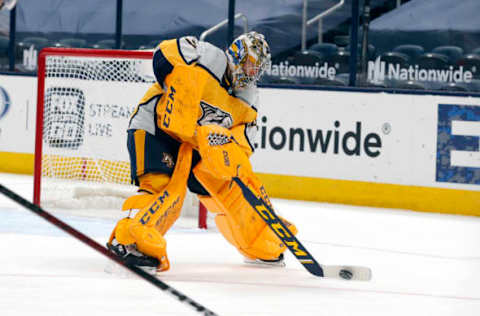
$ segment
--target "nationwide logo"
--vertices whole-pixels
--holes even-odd
[[[372,131],[366,131],[364,126],[361,121],[351,122],[347,125],[340,122],[340,120],[334,120],[332,125],[326,128],[318,129],[274,126],[273,128],[267,128],[267,117],[263,116],[261,120],[260,137],[260,143],[255,144],[255,148],[280,151],[281,150],[287,150],[293,152],[301,152],[353,156],[361,156],[365,155],[371,158],[375,158],[381,155],[383,143],[381,135]],[[382,131],[384,135],[390,134],[391,126],[389,123],[384,123],[382,127]]]
[[[456,82],[457,83],[471,83],[473,76],[473,72],[465,69],[461,66],[457,69],[451,66],[447,69],[425,69],[421,68],[417,65],[411,65],[408,67],[400,67],[400,64],[388,64],[388,69],[386,61],[381,61],[381,55],[374,61],[368,61],[368,80],[376,83],[380,83],[387,79],[391,79],[407,81],[424,81],[448,83]],[[473,71],[477,71],[474,67]]]
[[[7,92],[4,88],[0,87],[0,119],[1,119],[6,115],[9,110],[11,103],[10,98]]]
[[[316,63],[313,65],[291,65],[287,60],[278,64],[274,64],[264,72],[270,76],[277,76],[281,77],[285,76],[290,77],[313,78],[327,78],[333,80],[337,73],[337,69],[340,65],[335,65],[336,67],[329,66],[327,62],[322,63],[324,64]]]
[[[26,69],[27,70],[32,71],[36,69],[37,68],[37,64],[38,52],[34,47],[32,44],[29,48],[30,49],[25,49],[23,52],[23,64]]]

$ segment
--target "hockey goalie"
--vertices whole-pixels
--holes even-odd
[[[255,32],[250,32],[237,37],[225,52],[210,44],[189,36],[163,41],[157,47],[153,56],[153,68],[156,80],[143,97],[133,113],[129,123],[127,144],[130,157],[132,182],[138,186],[138,193],[125,200],[122,210],[129,210],[132,215],[121,219],[115,226],[107,244],[109,250],[124,258],[127,263],[153,271],[165,271],[170,267],[164,235],[179,217],[187,189],[196,194],[209,211],[215,213],[215,223],[222,234],[245,258],[247,262],[277,265],[283,265],[283,253],[287,248],[248,203],[239,187],[232,182],[232,177],[238,177],[258,196],[268,202],[268,197],[262,184],[252,171],[249,159],[254,150],[252,138],[256,132],[257,105],[258,101],[256,83],[270,63],[269,47],[263,35]],[[294,225],[281,219],[295,235],[296,229]]]

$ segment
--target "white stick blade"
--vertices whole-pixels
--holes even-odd
[[[370,268],[361,266],[353,266],[321,265],[324,272],[324,276],[328,278],[333,278],[346,280],[365,281],[369,281],[372,277],[372,273]]]

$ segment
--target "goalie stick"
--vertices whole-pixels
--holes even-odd
[[[286,246],[305,268],[308,271],[315,276],[348,280],[370,281],[371,277],[371,271],[369,267],[355,266],[327,265],[320,265],[315,259],[292,233],[275,213],[271,207],[262,198],[258,198],[243,182],[239,177],[232,177],[233,181],[240,187],[245,198],[252,207]]]
[[[163,291],[174,297],[183,303],[186,303],[196,311],[206,316],[213,316],[218,315],[196,302],[187,296],[150,274],[137,267],[125,263],[123,259],[110,252],[101,245],[89,237],[47,212],[37,205],[32,203],[0,184],[0,192],[6,196],[34,213],[75,238],[79,240],[88,246],[96,250],[105,256],[119,264]]]

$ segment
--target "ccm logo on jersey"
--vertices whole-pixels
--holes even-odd
[[[470,184],[480,185],[480,106],[445,104],[438,104],[437,146],[436,169],[436,181],[443,182]]]
[[[175,95],[176,91],[174,87],[172,86],[170,86],[170,92],[168,93],[166,105],[166,112],[164,116],[163,122],[163,126],[167,128],[169,127],[170,123],[170,116],[168,115],[172,114],[174,101],[175,101]]]

